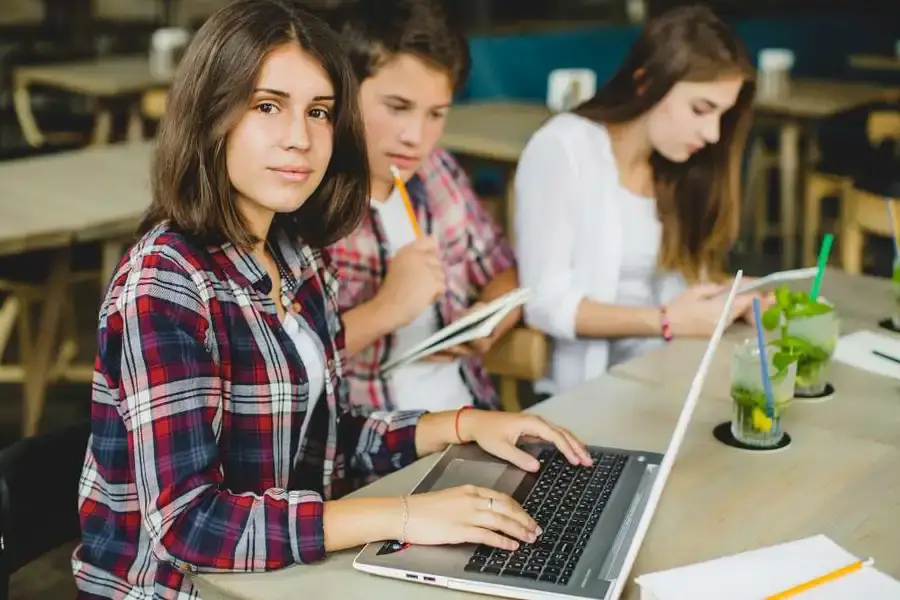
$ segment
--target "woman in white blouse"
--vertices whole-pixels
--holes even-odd
[[[528,324],[547,333],[554,340],[550,374],[536,386],[539,392],[558,394],[672,338],[710,336],[724,302],[723,287],[715,283],[738,229],[738,186],[741,155],[746,138],[754,89],[752,65],[744,48],[727,27],[705,7],[676,8],[649,22],[619,70],[595,96],[568,114],[555,115],[534,134],[519,160],[515,182],[516,238],[521,284],[533,290],[524,312]],[[732,320],[751,313],[751,296],[742,294],[735,302]]]

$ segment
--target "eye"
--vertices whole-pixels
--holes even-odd
[[[429,116],[430,116],[432,120],[438,121],[443,120],[446,116],[446,111],[442,111],[439,110],[435,111],[431,111]]]
[[[264,114],[274,114],[278,111],[278,107],[274,103],[268,102],[264,102],[255,106],[256,110]]]
[[[409,110],[409,106],[404,104],[388,103],[387,105],[389,110],[393,113],[398,113],[405,112]]]
[[[313,108],[309,111],[309,115],[315,119],[320,120],[331,120],[331,112],[327,109],[321,107],[317,107]]]

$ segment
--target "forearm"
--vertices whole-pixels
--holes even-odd
[[[629,306],[600,303],[586,298],[582,298],[577,309],[575,319],[575,327],[578,337],[593,338],[651,337],[661,335],[661,324],[659,308],[650,306]]]
[[[398,541],[403,535],[403,520],[404,508],[402,500],[398,498],[347,498],[326,502],[323,511],[325,549],[329,552],[334,552],[363,545],[367,543],[393,539]]]
[[[396,327],[392,313],[386,305],[377,296],[372,299],[342,313],[342,317],[345,339],[345,352],[348,357],[352,357],[373,343],[378,339],[394,331]]]
[[[486,304],[506,294],[515,290],[518,286],[518,277],[516,268],[510,268],[500,273],[483,288],[479,297],[480,301]],[[495,337],[499,338],[502,334],[511,329],[522,319],[522,310],[520,306],[513,310],[500,322],[495,330]]]
[[[422,457],[442,450],[450,444],[461,441],[456,437],[456,419],[458,411],[445,411],[434,413],[429,413],[422,416],[416,428],[415,435],[415,445],[418,456]],[[464,411],[459,415],[460,419],[461,434],[463,423],[467,416],[465,412],[472,411]]]

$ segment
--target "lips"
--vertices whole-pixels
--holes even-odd
[[[304,167],[276,167],[274,168],[270,168],[270,170],[286,180],[296,182],[305,181],[311,172],[311,169]]]
[[[416,168],[420,161],[420,159],[416,157],[405,155],[388,153],[387,155],[393,165],[402,170],[408,170]]]

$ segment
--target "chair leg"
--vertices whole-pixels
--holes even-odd
[[[822,199],[826,192],[826,187],[818,175],[814,174],[808,178],[803,200],[804,204],[804,211],[802,239],[802,257],[803,265],[807,266],[815,264],[816,258],[816,243],[821,227],[821,207]]]
[[[521,406],[518,397],[518,383],[515,378],[503,376],[499,378],[499,392],[501,407],[505,412],[521,412]]]
[[[857,199],[853,192],[845,196],[841,218],[841,265],[844,271],[852,275],[856,275],[862,272],[863,232],[857,220]]]

